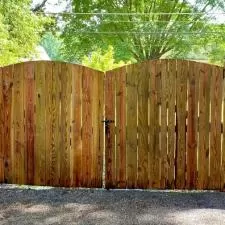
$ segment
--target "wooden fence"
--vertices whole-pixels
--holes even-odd
[[[0,139],[0,182],[24,184],[30,184],[60,186],[69,186],[102,187],[103,138],[103,125],[101,121],[103,118],[103,84],[104,74],[81,66],[63,63],[49,62],[29,62],[5,67],[0,69]]]
[[[225,94],[224,71],[222,67],[189,61],[175,60],[155,60],[127,66],[103,73],[82,66],[56,62],[29,62],[0,68],[0,182],[60,186],[87,187],[103,187],[104,181],[107,188],[126,188],[213,189],[225,191]]]

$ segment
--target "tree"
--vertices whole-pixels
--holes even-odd
[[[34,50],[39,41],[45,25],[48,20],[42,16],[38,16],[31,12],[30,8],[31,0],[2,0],[0,3],[0,44],[1,42],[0,51],[0,66],[4,65],[17,62],[22,58],[28,57],[35,52]]]
[[[89,52],[99,48],[106,49],[108,45],[112,45],[115,50],[115,60],[126,60],[130,58],[134,58],[138,61],[149,59],[159,58],[166,55],[172,57],[182,56],[189,52],[194,45],[199,44],[203,45],[207,44],[206,39],[200,42],[201,38],[210,36],[208,27],[210,19],[206,12],[216,7],[223,7],[225,3],[221,0],[196,0],[194,4],[184,0],[165,1],[159,0],[103,0],[90,1],[92,0],[78,1],[74,0],[72,3],[74,13],[81,13],[65,16],[66,24],[62,37],[64,41],[65,53],[70,61],[75,57],[81,58]],[[160,14],[162,12],[168,14]]]
[[[121,61],[117,63],[115,63],[114,55],[114,51],[112,46],[108,46],[108,47],[107,51],[103,53],[101,49],[99,49],[91,53],[90,56],[84,56],[82,62],[83,65],[90,67],[97,70],[104,71],[102,72],[109,70],[122,66],[126,64],[128,64],[131,62],[124,63],[126,62]]]
[[[56,33],[55,36],[52,32],[48,32],[43,35],[43,36],[40,43],[45,49],[48,55],[52,60],[61,61],[65,61],[62,50],[62,41],[58,35]]]

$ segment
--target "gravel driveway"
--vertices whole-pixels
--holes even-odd
[[[129,225],[136,224],[141,224],[145,225],[150,224],[161,225],[159,224],[180,225],[221,225],[225,224],[225,193],[213,192],[176,192],[166,191],[112,190],[108,191],[104,190],[49,188],[45,189],[40,187],[31,188],[26,186],[20,187],[9,185],[0,185],[0,224],[12,224],[21,225],[25,224],[29,225],[34,224],[49,224],[94,225],[110,225],[125,224]]]

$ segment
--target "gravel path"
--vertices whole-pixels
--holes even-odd
[[[225,225],[225,193],[213,192],[176,192],[166,191],[112,190],[108,191],[102,190],[50,188],[44,189],[39,187],[31,188],[26,186],[18,187],[10,185],[0,185],[0,225],[7,224],[13,224],[17,225],[48,224],[95,225],[111,225],[124,224],[131,225],[135,224],[176,225]]]

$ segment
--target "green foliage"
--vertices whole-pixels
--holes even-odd
[[[62,42],[60,38],[57,34],[54,35],[50,32],[48,32],[43,35],[43,36],[40,43],[45,49],[48,55],[51,59],[52,60],[61,61],[65,61],[61,48],[62,48]]]
[[[208,34],[204,35],[209,29],[209,16],[202,14],[193,14],[196,13],[203,13],[215,7],[223,7],[225,3],[221,0],[196,0],[194,5],[185,0],[164,1],[158,0],[135,0],[121,1],[113,0],[79,1],[73,0],[73,11],[77,13],[103,12],[118,13],[135,13],[132,15],[114,15],[100,14],[96,15],[92,14],[82,15],[75,15],[65,18],[66,24],[62,37],[63,37],[65,53],[69,61],[75,57],[81,58],[90,52],[99,48],[106,49],[109,44],[114,47],[116,60],[128,60],[133,57],[138,61],[149,59],[159,58],[166,55],[172,57],[181,57],[185,55],[197,44],[203,45],[208,44]],[[159,12],[172,13],[194,13],[185,15],[179,14],[164,15],[151,13],[161,13]],[[140,15],[133,15],[138,12]],[[103,32],[112,32],[106,34]]]
[[[97,70],[104,71],[110,70],[115,68],[120,67],[126,64],[128,64],[131,62],[124,63],[126,62],[120,61],[117,63],[115,62],[114,55],[114,51],[112,46],[108,46],[108,50],[105,52],[104,52],[100,49],[95,50],[97,51],[92,52],[90,57],[88,56],[84,56],[82,62],[83,65],[90,67]]]
[[[33,53],[35,48],[39,41],[41,33],[42,33],[44,24],[46,24],[49,20],[43,17],[33,14],[30,9],[30,0],[2,0],[0,3],[0,44],[1,42],[0,51],[0,66],[17,62],[22,58],[28,57]]]

